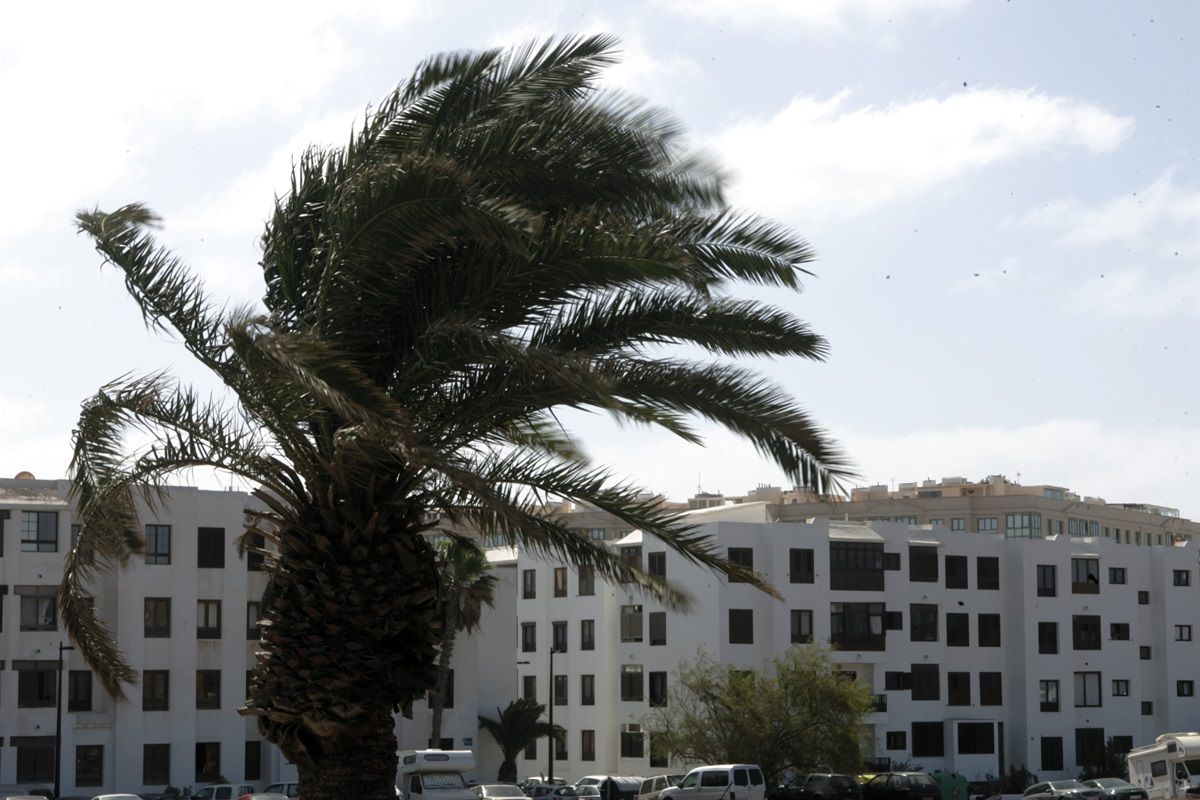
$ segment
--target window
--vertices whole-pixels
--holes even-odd
[[[907,690],[911,688],[910,674],[906,672],[894,671],[887,671],[885,674],[885,690]]]
[[[1109,584],[1122,585],[1126,583],[1126,568],[1120,567],[1112,567],[1108,568]]]
[[[1104,731],[1100,728],[1077,728],[1075,732],[1076,744],[1076,766],[1094,765],[1103,761],[1105,745]]]
[[[93,707],[92,676],[91,670],[70,670],[68,677],[68,702],[67,711],[72,712],[91,712]]]
[[[29,586],[27,587],[16,587],[15,591],[20,597],[20,622],[19,627],[21,631],[57,631],[57,588],[49,586]]]
[[[555,567],[553,573],[553,596],[557,598],[560,597],[567,597],[567,571],[565,567]]]
[[[625,642],[641,642],[643,638],[643,607],[639,605],[623,605],[620,609],[620,641]]]
[[[982,613],[978,615],[978,644],[982,647],[1001,647],[1001,639],[1000,614]]]
[[[894,521],[901,524],[910,525],[918,525],[917,516],[913,515],[905,515],[903,516],[895,516]]]
[[[969,672],[947,672],[947,685],[948,695],[947,706],[971,706],[971,676]]]
[[[1190,586],[1190,580],[1191,574],[1190,570],[1184,569],[1177,569],[1173,571],[1173,585],[1179,587],[1185,587]]]
[[[907,749],[907,731],[888,731],[885,738],[887,750],[897,750],[902,751]]]
[[[1150,596],[1149,591],[1139,590],[1137,596],[1139,605],[1150,605]]]
[[[260,638],[259,622],[261,618],[261,604],[257,601],[247,601],[246,623],[247,625],[246,634],[247,641],[258,641]]]
[[[532,675],[527,675],[522,677],[522,698],[536,703],[536,676]]]
[[[1192,641],[1192,625],[1188,624],[1174,625],[1175,631],[1175,641]]]
[[[885,630],[903,630],[903,616],[901,611],[885,611],[884,620],[885,626]]]
[[[522,599],[536,599],[536,571],[532,569],[526,569],[522,571]]]
[[[1144,716],[1153,716],[1153,705],[1152,701],[1142,701],[1140,705],[1141,707],[1141,714]]]
[[[620,548],[620,556],[626,563],[635,568],[640,569],[641,565],[642,548],[639,546],[624,546]]]
[[[195,781],[210,783],[220,780],[220,742],[198,742],[195,746]]]
[[[669,756],[661,743],[661,737],[651,736],[649,748],[649,763],[651,767],[660,767],[664,768],[668,766]]]
[[[221,600],[198,600],[197,605],[197,639],[221,639]]]
[[[225,528],[213,527],[199,527],[197,536],[198,552],[197,564],[199,568],[225,568]]]
[[[569,759],[567,743],[567,733],[564,729],[555,733],[552,740],[552,744],[554,748],[554,754],[556,759],[566,760]]]
[[[936,582],[938,578],[938,563],[937,548],[928,546],[909,546],[909,556],[910,582]]]
[[[220,681],[221,675],[220,670],[196,670],[196,709],[201,710],[220,709]]]
[[[1099,594],[1099,560],[1092,558],[1071,558],[1072,578],[1072,594]]]
[[[622,758],[642,758],[644,754],[643,750],[644,738],[641,725],[636,723],[621,724],[620,743],[620,754]]]
[[[586,761],[595,761],[595,731],[585,729],[581,731],[581,760]]]
[[[169,565],[171,561],[171,525],[147,524],[145,528],[145,563],[149,565]]]
[[[998,520],[994,517],[982,517],[977,519],[977,532],[982,533],[996,533],[998,530]]]
[[[1100,672],[1074,672],[1075,707],[1097,707],[1101,706],[1100,685]]]
[[[525,622],[521,624],[521,630],[522,652],[536,652],[536,623],[530,622]]]
[[[535,738],[526,746],[523,752],[523,756],[525,760],[536,760],[537,756],[537,741]]]
[[[791,548],[789,552],[789,578],[791,583],[813,584],[815,579],[815,567],[814,550],[810,548]]]
[[[1056,596],[1056,567],[1053,565],[1037,565],[1037,596],[1042,597],[1052,597]]]
[[[980,672],[979,676],[980,692],[980,706],[998,706],[1003,705],[1002,674],[998,672]]]
[[[969,615],[965,613],[946,613],[946,642],[948,647],[970,647],[969,622]]]
[[[80,787],[89,786],[99,786],[103,784],[103,745],[77,745],[75,763],[75,784]]]
[[[880,651],[884,649],[885,637],[883,625],[884,603],[830,603],[831,629],[830,642],[846,650]]]
[[[1043,539],[1041,514],[1036,512],[1020,512],[1018,513],[1007,513],[1006,518],[1006,539]]]
[[[1177,696],[1182,697],[1190,697],[1194,696],[1194,680],[1177,680]]]
[[[1116,697],[1128,697],[1130,693],[1130,681],[1127,679],[1114,679],[1112,682],[1112,695]]]
[[[1099,615],[1073,615],[1072,620],[1073,646],[1074,650],[1101,650],[1101,620]]]
[[[1049,737],[1043,736],[1040,741],[1041,749],[1041,770],[1046,771],[1061,771],[1063,767],[1063,742],[1061,737]]]
[[[1151,660],[1151,647],[1147,645],[1143,645],[1139,647],[1139,656],[1140,660]]]
[[[938,642],[938,607],[933,604],[910,604],[910,640],[917,642]]]
[[[900,553],[886,552],[883,553],[883,569],[886,571],[899,571],[901,567]]]
[[[144,670],[142,676],[143,710],[148,711],[169,710],[169,672],[165,670]]]
[[[595,705],[595,682],[593,674],[582,674],[580,688],[580,701],[581,705]]]
[[[13,661],[13,668],[18,671],[18,708],[51,708],[55,707],[57,670],[57,661],[51,660],[42,661]]]
[[[754,570],[753,557],[753,548],[731,547],[728,550],[728,561],[749,570]],[[742,582],[741,578],[729,577],[729,583]]]
[[[981,556],[977,558],[977,588],[981,590],[998,590],[1000,587],[999,576],[999,557]]]
[[[144,599],[144,638],[166,638],[170,637],[171,598],[153,598],[149,597]]]
[[[728,615],[729,623],[729,644],[754,644],[753,609],[729,609]]]
[[[940,722],[912,722],[912,757],[940,757],[944,755],[944,724]]]
[[[593,596],[595,593],[595,575],[594,568],[589,566],[582,566],[578,568],[578,596]]]
[[[666,551],[655,551],[647,554],[647,570],[650,575],[661,577],[666,577]]]
[[[987,722],[960,722],[957,726],[957,753],[965,755],[976,755],[991,754],[995,752],[995,727],[993,723]]]
[[[562,705],[564,706],[568,704],[568,675],[555,675],[552,687],[554,693],[553,702],[554,705]]]
[[[835,590],[863,590],[882,591],[884,587],[883,566],[883,544],[877,543],[830,541],[830,589]]]
[[[940,675],[939,666],[935,664],[913,664],[910,671],[911,689],[911,700],[930,700],[935,701],[940,700]]]
[[[585,651],[590,651],[595,649],[595,627],[594,620],[590,619],[585,619],[580,621],[580,650]]]
[[[641,665],[627,665],[621,665],[620,683],[621,701],[644,701],[644,692],[643,669]]]
[[[811,610],[793,610],[790,612],[791,630],[790,642],[794,644],[804,644],[811,643],[813,635],[812,630],[812,626],[813,618]]]
[[[262,779],[263,744],[261,740],[250,740],[245,742],[244,779],[248,781],[256,781]]]
[[[1110,623],[1110,640],[1129,640],[1130,636],[1130,625],[1127,623]]]
[[[1110,737],[1113,748],[1119,755],[1123,756],[1130,752],[1133,748],[1133,736],[1114,735]]]
[[[556,653],[563,653],[567,652],[568,646],[568,630],[566,621],[554,621],[551,623],[552,641],[552,647]]]
[[[1059,695],[1059,680],[1041,680],[1039,683],[1039,694],[1040,710],[1043,712],[1056,712],[1060,710]]]
[[[650,612],[648,616],[648,624],[649,646],[665,646],[667,642],[666,631],[666,612],[658,611],[660,612]]]
[[[20,782],[39,783],[51,783],[54,779],[54,771],[55,749],[53,736],[13,736],[9,743],[17,749],[16,780]]]
[[[165,786],[170,784],[170,744],[166,743],[143,744],[143,785],[161,785]]]
[[[666,707],[668,698],[667,687],[667,680],[668,676],[667,672],[663,671],[655,672],[653,671],[648,673],[648,692],[649,706],[654,707]]]
[[[1038,622],[1038,652],[1041,654],[1055,654],[1059,652],[1058,647],[1058,627],[1056,622]]]
[[[951,525],[950,527],[951,531],[955,531],[960,532],[965,531],[965,518],[951,518]]]
[[[264,553],[265,547],[265,538],[262,534],[256,533],[247,533],[245,542],[246,544],[246,556],[247,570],[255,572],[263,571],[264,567],[265,557]]]
[[[968,589],[968,557],[959,555],[945,555],[945,582],[946,588],[957,589]]]
[[[21,526],[21,552],[44,552],[53,553],[57,551],[58,511],[23,511]]]

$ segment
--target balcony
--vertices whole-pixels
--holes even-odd
[[[885,651],[885,634],[833,634],[830,638],[831,644],[841,651]]]

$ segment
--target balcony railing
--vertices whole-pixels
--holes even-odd
[[[885,636],[881,634],[835,634],[830,637],[830,643],[842,651],[883,651],[885,647]]]

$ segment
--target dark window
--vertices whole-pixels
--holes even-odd
[[[55,749],[53,736],[38,736],[34,737],[13,737],[10,743],[17,749],[16,780],[20,782],[39,783],[51,783],[54,779],[54,771]]]
[[[979,672],[980,706],[999,706],[1003,704],[1002,676],[1001,672]]]
[[[525,760],[536,760],[537,756],[537,741],[535,738],[526,746],[523,752],[523,756]]]
[[[262,780],[263,744],[261,740],[250,740],[245,742],[245,760],[244,779],[248,781]]]
[[[1102,728],[1077,728],[1075,732],[1076,748],[1076,766],[1095,765],[1101,763],[1104,757],[1105,743],[1104,732]]]
[[[620,548],[620,556],[626,563],[635,568],[640,569],[641,565],[642,548],[639,546],[624,546]]]
[[[1074,615],[1072,619],[1073,646],[1074,650],[1101,650],[1101,626],[1100,615]]]
[[[1139,647],[1139,656],[1140,660],[1151,660],[1151,647],[1147,645],[1143,645]]]
[[[791,548],[789,552],[789,577],[791,583],[814,583],[815,577],[815,567],[814,550],[809,548]]]
[[[581,760],[586,761],[595,761],[595,730],[582,729],[581,732]]]
[[[594,568],[589,566],[582,566],[578,568],[578,596],[593,596],[595,592],[595,575]]]
[[[56,692],[57,661],[31,662],[31,668],[18,668],[18,708],[54,708]]]
[[[1130,639],[1130,625],[1127,623],[1110,623],[1110,639],[1122,641]]]
[[[886,750],[907,750],[907,731],[888,731],[886,734]]]
[[[883,566],[883,545],[874,543],[832,541],[830,545],[830,589],[835,590],[863,590],[882,591],[884,587]]]
[[[981,556],[977,558],[977,588],[981,590],[998,590],[1000,587],[999,576],[999,557],[994,557]]]
[[[1058,647],[1058,627],[1056,622],[1038,622],[1038,652],[1042,654],[1055,654],[1059,652]]]
[[[169,672],[165,670],[144,670],[142,676],[143,711],[169,710]]]
[[[1128,679],[1114,679],[1112,682],[1112,696],[1125,697],[1129,696],[1130,690],[1130,683]]]
[[[1144,716],[1153,716],[1153,703],[1150,701],[1141,701],[1141,714]]]
[[[195,781],[208,783],[220,781],[220,742],[198,742],[195,746]]]
[[[171,598],[155,598],[147,597],[144,602],[144,638],[169,638],[171,631]]]
[[[145,529],[145,563],[149,565],[169,565],[171,561],[171,525],[146,524]]]
[[[651,734],[649,749],[649,763],[651,767],[667,767],[669,762],[669,757],[667,752],[661,743],[661,737],[656,737]]]
[[[262,534],[256,533],[248,533],[245,540],[247,569],[249,571],[263,571],[265,559],[265,538]]]
[[[754,570],[753,557],[753,548],[731,547],[728,550],[728,561],[734,564],[742,567],[748,570]],[[741,578],[730,577],[729,582],[742,582]]]
[[[220,686],[221,675],[220,670],[196,670],[196,708],[200,710],[220,709],[221,684]]]
[[[248,601],[247,606],[246,621],[247,625],[246,632],[246,637],[248,641],[259,641],[260,635],[259,622],[261,618],[261,604],[257,601]]]
[[[1118,754],[1123,756],[1133,749],[1133,738],[1130,736],[1121,736],[1115,735],[1110,737],[1110,740],[1113,748]]]
[[[198,568],[225,568],[225,528],[213,527],[199,527],[198,532]]]
[[[982,613],[978,615],[978,644],[982,647],[1001,647],[1001,641],[1000,614]]]
[[[590,651],[595,649],[595,627],[594,620],[590,619],[580,620],[580,649],[584,651]]]
[[[536,676],[532,675],[527,675],[522,677],[522,698],[536,703]]]
[[[956,555],[945,555],[945,582],[946,588],[957,589],[968,589],[968,556]]]
[[[659,611],[648,613],[648,624],[649,646],[665,646],[667,642],[666,629],[666,612]]]
[[[566,621],[555,621],[551,623],[552,627],[552,646],[556,653],[563,653],[567,652],[568,644],[568,630]]]
[[[794,644],[804,644],[811,643],[813,637],[812,628],[813,618],[811,610],[792,610],[790,613],[790,624],[791,632],[790,641]]]
[[[971,706],[971,677],[969,672],[947,672],[948,706]]]
[[[89,786],[99,786],[103,784],[103,745],[77,745],[75,761],[75,784],[80,787]]]
[[[910,582],[936,582],[938,578],[938,565],[937,548],[929,546],[909,546]]]
[[[944,755],[944,723],[939,722],[912,722],[912,756],[917,758],[924,757],[940,757]]]
[[[1175,637],[1175,641],[1192,641],[1192,625],[1188,624],[1174,625]]]
[[[1045,712],[1058,712],[1060,709],[1059,690],[1059,680],[1041,680],[1039,683],[1039,695],[1040,711]]]
[[[1179,587],[1185,587],[1190,586],[1190,580],[1191,574],[1190,570],[1184,569],[1173,570],[1173,585]]]
[[[883,552],[883,567],[884,571],[900,571],[901,567],[901,559],[899,553],[889,552]]]
[[[1116,567],[1110,567],[1108,571],[1109,579],[1109,584],[1122,585],[1126,583],[1126,568]]]
[[[939,666],[935,664],[913,664],[910,672],[911,688],[911,696],[913,700],[930,700],[935,701],[940,700],[940,675]]]
[[[67,710],[71,712],[87,712],[92,710],[93,703],[92,682],[92,674],[90,670],[70,670],[68,677],[68,705]]]
[[[555,675],[552,688],[554,693],[553,705],[568,705],[568,675]]]
[[[1194,680],[1177,680],[1177,696],[1182,697],[1190,697],[1194,696]]]
[[[644,701],[644,690],[643,669],[642,665],[622,665],[620,676],[621,701]]]
[[[885,611],[884,621],[885,623],[885,630],[903,630],[903,616],[901,611]]]
[[[653,671],[648,673],[648,681],[649,705],[652,707],[663,707],[667,705],[668,694],[667,689],[667,680],[668,674],[664,671]]]
[[[197,600],[197,639],[221,639],[221,600]]]
[[[1063,742],[1061,737],[1048,737],[1044,736],[1040,738],[1041,752],[1041,770],[1046,771],[1061,771],[1063,767]]]
[[[666,577],[666,551],[655,551],[647,554],[647,570],[650,575],[661,577]]]
[[[957,750],[959,754],[968,755],[976,755],[991,754],[995,752],[995,725],[988,722],[965,723],[960,721],[957,725]]]
[[[553,597],[567,597],[567,571],[565,567],[555,567],[553,573]]]
[[[170,784],[170,744],[166,743],[143,744],[143,784],[150,785],[161,785],[165,786]]]
[[[729,644],[754,644],[753,609],[729,609],[728,615],[729,623]]]
[[[536,652],[536,623],[530,622],[522,622],[521,628],[522,652]]]
[[[20,549],[24,552],[46,552],[53,553],[57,551],[58,512],[50,511],[23,511],[22,516]]]
[[[831,623],[831,643],[845,650],[880,651],[884,650],[885,638],[883,626],[884,603],[830,603]]]
[[[620,623],[620,642],[641,642],[643,638],[643,607],[639,605],[622,605],[620,609],[619,619]]]
[[[554,751],[555,759],[567,760],[569,757],[567,743],[567,732],[564,730],[558,730],[555,734],[552,740]]]
[[[1074,672],[1074,707],[1101,707],[1100,680],[1100,673],[1095,671]]]
[[[532,569],[527,569],[522,571],[522,599],[536,599],[536,571]]]
[[[918,642],[938,642],[938,607],[934,604],[910,604],[910,640]]]
[[[1099,578],[1100,572],[1098,559],[1088,558],[1071,558],[1072,576],[1072,593],[1079,594],[1098,594],[1100,585]]]
[[[1150,596],[1149,591],[1143,590],[1139,590],[1137,596],[1139,605],[1150,605]]]
[[[593,674],[582,674],[580,688],[580,701],[581,705],[595,705],[595,682]]]
[[[37,586],[24,588],[18,587],[17,591],[20,595],[20,618],[19,627],[21,631],[57,631],[57,588]]]
[[[1037,587],[1037,596],[1044,597],[1055,597],[1057,593],[1056,566],[1052,565],[1037,565],[1036,571]]]
[[[969,615],[965,613],[946,613],[946,642],[949,647],[970,647],[969,622]]]
[[[885,690],[906,690],[910,688],[911,684],[909,672],[889,671],[885,673]]]
[[[640,724],[622,724],[620,736],[620,755],[624,758],[642,758],[644,754],[644,736]]]

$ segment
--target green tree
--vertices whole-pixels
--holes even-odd
[[[836,674],[828,651],[811,646],[794,646],[770,662],[764,671],[750,671],[716,661],[706,653],[679,666],[666,705],[653,710],[644,721],[653,748],[673,759],[693,763],[754,762],[762,767],[768,786],[775,786],[787,773],[829,771],[857,774],[862,768],[867,730],[862,720],[874,706],[867,687]]]
[[[542,738],[562,736],[563,729],[559,726],[540,720],[546,710],[544,705],[525,699],[513,700],[503,711],[497,708],[497,719],[479,716],[480,727],[492,735],[502,752],[502,761],[497,777],[498,782],[515,783],[517,778],[516,758],[526,747]]]
[[[1102,747],[1090,748],[1087,752],[1081,753],[1082,769],[1079,775],[1079,780],[1087,780],[1099,778],[1116,777],[1128,780],[1128,769],[1126,758],[1128,751],[1118,746],[1113,737],[1109,737]]]
[[[441,584],[442,622],[442,640],[438,658],[435,688],[431,695],[432,718],[430,739],[435,745],[441,738],[442,720],[449,680],[450,666],[457,633],[478,630],[484,606],[493,607],[496,581],[486,558],[472,542],[462,539],[448,537],[438,543],[436,557]]]
[[[753,572],[729,563],[681,517],[589,462],[554,414],[563,407],[607,412],[620,421],[656,426],[697,443],[697,416],[742,435],[800,486],[837,490],[849,467],[838,449],[792,397],[733,359],[747,356],[824,358],[827,343],[790,313],[727,294],[735,281],[796,290],[812,252],[801,238],[774,224],[728,208],[719,171],[681,148],[679,126],[660,110],[594,88],[598,74],[615,60],[613,39],[594,36],[432,58],[367,116],[346,147],[306,150],[264,230],[260,265],[266,286],[261,308],[223,308],[209,299],[200,280],[152,236],[157,217],[141,204],[79,213],[78,224],[124,281],[148,326],[174,335],[228,390],[213,399],[164,373],[116,379],[84,403],[74,434],[70,475],[82,532],[64,567],[62,617],[79,650],[114,696],[137,677],[87,600],[95,571],[124,562],[142,547],[134,501],[160,502],[154,486],[196,466],[230,473],[257,485],[246,535],[267,542],[263,635],[244,713],[256,716],[261,733],[298,767],[305,799],[351,795],[367,800],[392,800],[396,761],[393,715],[433,688],[444,619],[432,531],[470,529],[567,563],[593,566],[600,578],[629,583],[678,607],[687,595],[568,528],[544,510],[552,497],[584,502],[648,533],[696,563],[766,588]]]

